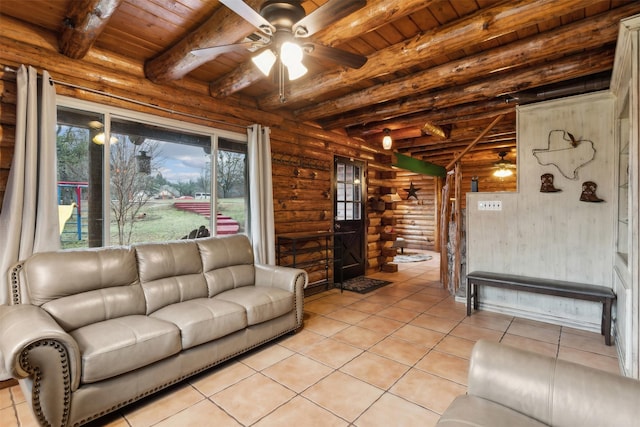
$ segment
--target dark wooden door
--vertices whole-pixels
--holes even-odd
[[[365,164],[348,158],[336,157],[334,168],[334,229],[336,233],[334,241],[335,245],[334,249],[336,258],[334,281],[338,282],[365,274],[365,237],[364,198],[365,190],[364,186]]]

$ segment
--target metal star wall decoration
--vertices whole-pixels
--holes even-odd
[[[418,191],[421,189],[415,187],[412,181],[410,183],[410,188],[404,190],[408,192],[407,200],[412,197],[415,197],[416,200],[418,200],[417,190]]]

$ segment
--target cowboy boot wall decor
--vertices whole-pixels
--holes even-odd
[[[541,175],[541,185],[540,192],[544,193],[561,192],[562,190],[554,187],[554,178],[553,174],[549,173],[544,173],[546,174]]]
[[[580,197],[580,201],[597,203],[602,202],[605,200],[599,198],[596,196],[597,184],[592,181],[587,181],[582,184],[582,192]]]

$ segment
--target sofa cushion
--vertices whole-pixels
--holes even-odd
[[[175,324],[181,331],[182,348],[186,349],[215,339],[245,328],[247,324],[247,318],[245,308],[239,305],[227,301],[205,298],[199,298],[166,306],[155,312],[151,316]]]
[[[277,288],[270,288],[262,287],[246,286],[223,292],[215,296],[214,299],[228,301],[243,306],[246,311],[247,319],[249,325],[253,325],[281,316],[294,310],[294,294]]]
[[[253,251],[248,237],[244,235],[233,235],[231,236],[206,238],[197,240],[208,289],[208,295],[211,297],[227,290],[239,287],[254,285],[255,276]]]
[[[140,244],[135,247],[137,257],[140,280],[146,300],[146,313],[149,314],[168,305],[192,299],[206,297],[208,293],[206,283],[202,274],[202,266],[197,244],[193,241],[175,241],[173,242]]]
[[[470,395],[458,396],[442,415],[437,425],[439,427],[511,427],[515,426],[522,427],[543,427],[548,425],[539,422],[532,418],[506,407],[485,399]]]
[[[71,336],[77,341],[82,359],[81,383],[91,383],[116,376],[142,367],[177,353],[181,350],[180,331],[174,324],[143,315],[131,315],[95,323],[70,332]]]
[[[145,300],[138,281],[135,253],[131,248],[121,247],[100,248],[37,253],[31,256],[24,264],[23,273],[32,305],[42,306],[67,332],[89,324],[121,316],[145,313]]]

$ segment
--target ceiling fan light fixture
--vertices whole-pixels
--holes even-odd
[[[276,61],[276,56],[271,49],[265,49],[259,54],[253,57],[252,56],[252,61],[265,76],[269,76],[271,70]]]
[[[308,71],[306,67],[301,63],[294,63],[296,64],[287,65],[287,69],[289,78],[292,81],[297,79],[305,75]]]
[[[393,140],[390,134],[390,129],[386,128],[385,127],[384,132],[385,134],[382,140],[382,143],[383,149],[387,150],[391,149]]]
[[[286,41],[281,45],[280,52],[280,57],[283,63],[288,67],[297,66],[298,64],[302,65],[303,54],[303,50],[301,46],[296,43],[288,41]]]
[[[496,170],[493,174],[495,177],[504,178],[513,175],[513,171],[509,169],[503,167]]]

